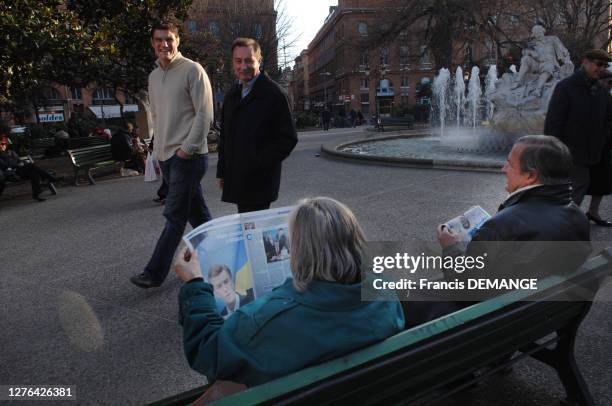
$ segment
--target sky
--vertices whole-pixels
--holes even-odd
[[[299,34],[299,38],[295,47],[287,52],[287,58],[292,61],[303,49],[306,49],[311,40],[312,40],[328,15],[330,6],[334,6],[338,4],[337,0],[283,0],[284,6],[289,18],[293,18],[292,31],[289,38],[293,38]]]

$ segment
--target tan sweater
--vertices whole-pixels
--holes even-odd
[[[154,152],[157,160],[164,161],[172,157],[179,147],[189,154],[203,154],[208,153],[207,136],[213,117],[213,103],[211,86],[207,75],[201,65],[184,57],[179,52],[166,70],[162,69],[158,61],[158,67],[149,74],[148,88],[154,127]]]

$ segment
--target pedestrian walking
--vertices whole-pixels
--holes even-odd
[[[208,161],[207,135],[213,118],[213,104],[211,87],[207,74],[201,65],[182,56],[178,49],[180,40],[177,27],[171,23],[164,22],[153,26],[151,30],[151,43],[158,58],[157,67],[150,73],[148,88],[152,113],[155,138],[154,152],[162,170],[162,174],[168,185],[168,193],[163,214],[166,219],[166,223],[152,255],[143,272],[130,278],[132,283],[142,288],[156,287],[161,285],[169,272],[175,251],[181,240],[187,221],[195,228],[212,218],[204,199],[200,182],[207,169]]]

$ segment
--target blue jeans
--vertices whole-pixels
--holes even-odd
[[[165,161],[160,162],[163,177],[169,186],[163,214],[166,219],[166,223],[152,256],[144,271],[146,276],[158,282],[163,282],[168,274],[171,266],[174,254],[182,238],[187,221],[195,228],[208,221],[212,218],[203,196],[203,191],[200,183],[208,167],[208,156],[196,154],[189,159],[183,159],[175,155]]]

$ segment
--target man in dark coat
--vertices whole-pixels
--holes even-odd
[[[286,93],[281,87],[260,70],[261,56],[260,45],[252,38],[237,38],[232,45],[232,60],[234,71],[240,82],[225,95],[222,111],[217,170],[217,176],[222,192],[222,201],[237,204],[239,213],[268,209],[273,201],[277,200],[281,176],[281,162],[290,154],[297,142],[297,136]]]
[[[473,270],[460,273],[452,272],[449,279],[486,278],[490,280],[514,278],[542,278],[554,274],[562,275],[574,270],[585,261],[591,251],[589,223],[585,215],[571,199],[571,189],[568,179],[572,165],[572,157],[567,147],[553,136],[524,136],[517,140],[503,169],[507,180],[506,189],[510,194],[500,207],[498,212],[481,226],[467,246],[464,258],[485,256],[485,267],[480,270]],[[444,250],[444,255],[456,256],[456,237],[441,225],[438,231],[438,238]],[[465,292],[464,300],[484,299],[505,292],[490,290]]]
[[[572,197],[578,206],[582,202],[590,181],[589,168],[600,161],[603,149],[608,137],[612,112],[608,91],[597,82],[612,59],[606,51],[599,49],[585,51],[581,69],[569,77],[559,82],[555,88],[551,99],[546,117],[544,133],[556,137],[565,143],[571,151],[574,163],[571,176],[573,191]]]

